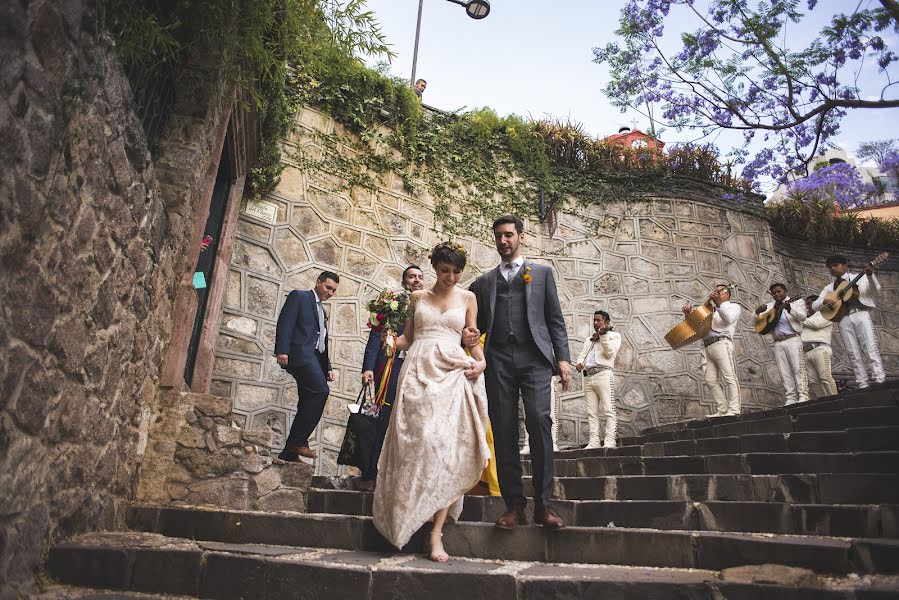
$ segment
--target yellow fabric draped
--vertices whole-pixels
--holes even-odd
[[[488,464],[482,473],[480,480],[487,486],[490,496],[501,496],[500,488],[498,479],[494,443],[492,428],[488,420],[487,437],[487,442],[490,452],[490,458]],[[486,334],[483,334],[480,339],[480,344],[482,348],[484,347]],[[467,348],[466,352],[470,354]]]
[[[487,429],[487,441],[490,451],[490,458],[487,466],[482,473],[480,481],[484,482],[488,489],[490,496],[500,496],[501,494],[498,479],[495,454],[493,434],[492,433],[492,424]]]

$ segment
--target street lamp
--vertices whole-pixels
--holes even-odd
[[[476,20],[482,19],[488,16],[490,12],[490,5],[488,0],[446,0],[464,7],[469,17]],[[419,4],[412,66],[411,83],[414,86],[416,79],[417,58],[423,5],[424,0],[419,0]]]

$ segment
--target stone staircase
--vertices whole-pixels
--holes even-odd
[[[491,523],[505,509],[500,498],[468,496],[460,522],[445,529],[444,543],[453,560],[443,566],[423,559],[425,532],[419,531],[401,553],[394,551],[371,524],[371,494],[354,490],[355,479],[316,476],[306,496],[306,513],[268,512],[139,504],[129,508],[128,531],[86,534],[53,547],[48,560],[48,576],[63,585],[206,598],[416,598],[517,599],[596,597],[606,598],[773,599],[874,599],[899,597],[899,386],[743,415],[671,424],[644,430],[639,437],[621,438],[616,449],[559,451],[556,456],[556,505],[569,527],[553,533],[531,525],[511,531],[496,530]]]

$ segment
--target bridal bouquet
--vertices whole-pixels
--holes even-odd
[[[386,394],[391,373],[394,365],[396,335],[397,329],[409,319],[411,305],[409,293],[405,291],[396,292],[384,289],[368,306],[370,313],[368,325],[374,331],[385,331],[389,334],[384,338],[384,350],[388,358],[381,372],[375,375],[379,382],[378,391],[374,400],[374,404],[379,412],[382,406],[386,404]]]
[[[375,331],[385,330],[389,333],[396,333],[399,327],[405,324],[409,317],[410,309],[409,294],[404,291],[398,292],[385,289],[373,300],[369,303],[368,308],[370,312],[368,326]],[[392,354],[394,336],[387,336],[385,349]]]

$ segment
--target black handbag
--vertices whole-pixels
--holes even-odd
[[[374,447],[377,430],[378,416],[370,414],[374,411],[372,394],[370,385],[366,383],[360,391],[356,401],[360,408],[358,412],[350,414],[347,422],[345,434],[337,459],[337,464],[354,466],[363,469],[368,467]]]

